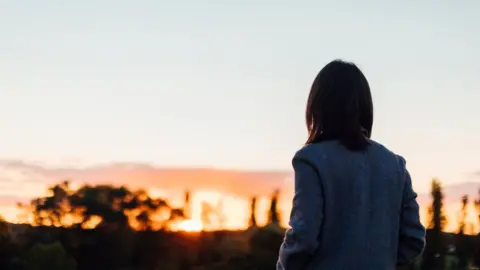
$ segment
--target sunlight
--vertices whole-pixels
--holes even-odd
[[[176,230],[188,232],[198,232],[203,230],[203,226],[201,221],[195,220],[183,220],[185,221],[180,221],[175,227]]]

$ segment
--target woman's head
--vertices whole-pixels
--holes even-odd
[[[370,137],[373,123],[373,104],[369,85],[367,80],[361,71],[355,64],[338,60],[334,60],[325,66],[318,74],[313,83],[308,99],[306,111],[306,121],[308,132],[307,144],[315,143],[325,140],[338,140],[346,147],[351,150],[363,150],[369,145],[368,138]]]

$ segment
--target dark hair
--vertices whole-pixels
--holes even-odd
[[[373,104],[369,85],[367,80],[361,71],[355,64],[338,60],[334,60],[325,66],[318,74],[313,83],[308,99],[306,111],[306,121],[308,132],[308,138],[306,144],[310,144],[328,140],[337,140],[347,148],[354,151],[365,150],[369,144],[373,122]]]

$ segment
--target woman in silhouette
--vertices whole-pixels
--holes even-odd
[[[411,263],[423,250],[425,243],[425,229],[420,222],[418,205],[404,158],[392,152],[384,146],[370,139],[373,121],[373,107],[370,89],[367,79],[355,64],[336,60],[326,65],[315,78],[308,99],[306,111],[306,121],[308,136],[305,146],[298,151],[293,158],[292,162],[295,173],[295,192],[290,220],[290,227],[280,248],[277,270],[335,269],[350,270],[388,270]]]

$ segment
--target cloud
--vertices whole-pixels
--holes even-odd
[[[229,170],[209,168],[172,168],[156,166],[144,163],[112,163],[81,168],[69,167],[54,167],[43,164],[25,161],[24,160],[0,160],[0,196],[18,194],[19,190],[27,190],[25,197],[30,197],[42,187],[44,192],[46,186],[64,180],[70,180],[75,183],[125,185],[135,188],[150,188],[170,190],[214,190],[229,193],[240,196],[261,196],[270,195],[274,189],[278,188],[291,194],[293,188],[292,171],[255,171]],[[477,194],[480,184],[474,181],[444,187],[447,201],[457,201],[465,194],[473,197]],[[428,193],[419,194],[419,201],[425,203],[431,201]],[[480,171],[474,171],[473,175],[480,177]]]
[[[248,171],[205,168],[166,168],[140,163],[114,163],[83,168],[53,167],[48,167],[44,165],[18,160],[0,160],[0,185],[19,186],[31,186],[40,183],[46,185],[65,180],[69,180],[79,183],[125,185],[135,188],[152,188],[184,190],[215,190],[230,193],[241,196],[268,195],[276,188],[285,188],[286,179],[290,179],[293,173],[286,171]]]
[[[81,168],[69,167],[55,167],[19,160],[0,160],[0,196],[5,196],[0,201],[12,201],[11,196],[22,193],[22,199],[35,197],[44,194],[47,186],[65,180],[69,180],[76,184],[103,184],[124,185],[134,188],[140,188],[170,191],[183,191],[187,189],[193,191],[204,191],[213,190],[243,197],[258,196],[269,196],[276,189],[281,189],[287,195],[283,198],[290,198],[293,192],[293,171],[253,171],[231,170],[208,168],[175,168],[161,167],[143,163],[114,163]],[[459,202],[464,194],[472,198],[476,197],[480,187],[480,183],[473,181],[444,187],[446,203]],[[431,200],[429,193],[423,193],[418,196],[419,204],[429,204]],[[473,173],[480,178],[480,170]]]

